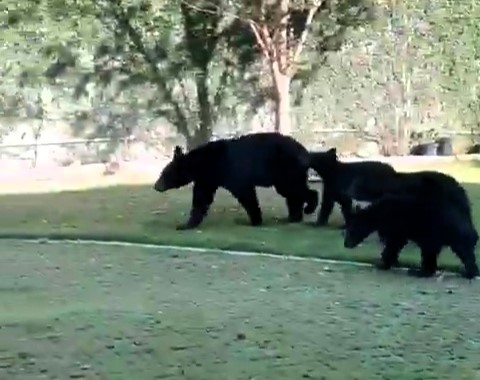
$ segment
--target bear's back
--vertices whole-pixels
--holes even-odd
[[[431,208],[418,197],[409,197],[402,195],[386,195],[360,212],[358,222],[362,225],[374,223],[373,228],[377,231],[383,240],[401,240],[406,239],[418,243],[429,240],[438,233],[440,241],[445,237],[439,229],[439,219],[440,213],[435,212],[435,209]]]
[[[465,214],[464,205],[456,203],[441,193],[441,189],[430,187],[420,191],[415,191],[409,194],[387,195],[377,202],[372,211],[377,213],[378,224],[384,235],[403,236],[413,241],[420,242],[434,239],[436,244],[447,245],[457,242],[461,239],[469,238],[476,234],[474,225],[469,215]]]
[[[372,201],[382,195],[384,183],[389,181],[394,177],[396,172],[392,166],[378,161],[366,161],[364,162],[355,162],[347,163],[339,162],[338,169],[338,174],[336,178],[337,187],[343,190],[345,194],[357,200]]]
[[[224,163],[224,176],[227,181],[240,181],[258,186],[272,187],[276,178],[283,173],[286,175],[292,170],[308,170],[309,160],[308,152],[302,145],[292,138],[275,133],[270,133],[269,132],[246,135],[235,139],[225,140],[226,148],[226,155]]]
[[[419,193],[433,202],[439,203],[445,201],[451,202],[456,207],[471,218],[471,205],[467,193],[460,183],[456,179],[449,175],[444,173],[433,171],[420,171],[412,173],[398,173],[396,181],[392,186],[393,190],[399,193],[407,194]]]

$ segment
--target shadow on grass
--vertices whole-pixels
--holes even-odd
[[[83,191],[70,191],[57,193],[9,195],[0,196],[0,238],[92,239],[97,240],[185,246],[231,250],[241,250],[270,253],[373,263],[377,261],[381,249],[374,236],[360,248],[347,251],[343,246],[342,234],[339,228],[343,221],[336,206],[328,227],[315,227],[311,225],[315,219],[316,213],[300,224],[289,224],[282,221],[287,214],[284,200],[271,189],[258,189],[259,197],[265,223],[259,227],[251,227],[245,212],[227,192],[219,191],[209,214],[199,229],[191,231],[177,231],[176,226],[186,220],[191,205],[191,187],[158,195],[150,186],[117,186]],[[480,184],[464,184],[471,198],[476,225],[480,215]],[[415,247],[409,247],[402,253],[401,261],[404,266],[419,265],[419,252]],[[445,251],[441,256],[440,264],[449,269],[458,270],[460,264],[453,254]],[[314,188],[320,189],[321,185],[315,183]]]

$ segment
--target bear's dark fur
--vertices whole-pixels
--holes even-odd
[[[303,218],[303,213],[310,214],[314,212],[318,204],[318,193],[308,187],[309,153],[303,146],[293,138],[276,133],[255,133],[232,139],[222,139],[210,142],[185,153],[177,146],[172,160],[163,170],[154,187],[155,191],[163,192],[170,189],[179,188],[193,182],[193,200],[189,220],[177,229],[190,229],[198,226],[207,214],[218,188],[222,187],[229,191],[245,209],[253,226],[262,225],[262,215],[257,196],[255,187],[274,187],[279,194],[286,198],[290,222],[300,222]]]
[[[443,185],[431,177],[423,177],[423,184],[409,194],[389,194],[373,203],[366,208],[360,209],[353,213],[346,226],[344,246],[351,249],[355,247],[376,230],[384,244],[384,248],[381,254],[382,261],[379,267],[387,270],[398,263],[398,256],[409,240],[416,243],[421,251],[421,269],[409,273],[423,277],[433,276],[437,270],[437,259],[443,247],[450,247],[464,265],[464,277],[473,278],[479,275],[479,270],[476,262],[475,249],[478,239],[478,234],[473,223],[471,215],[471,207],[466,193],[459,183],[455,186]]]
[[[370,194],[365,191],[361,195],[356,198],[350,188],[358,181],[371,184],[380,183],[395,174],[395,170],[388,164],[376,161],[369,161],[345,163],[338,160],[337,153],[335,147],[323,152],[310,152],[310,165],[312,169],[316,171],[323,181],[323,188],[321,208],[318,214],[316,225],[323,225],[327,224],[335,203],[339,203],[345,222],[349,218],[352,208],[352,199],[371,202],[378,197],[376,192]]]
[[[433,171],[419,171],[408,173],[397,172],[381,181],[374,182],[361,177],[357,178],[349,189],[349,195],[355,199],[361,199],[369,197],[371,199],[379,199],[384,196],[388,195],[409,196],[416,194],[423,197],[427,192],[434,192],[435,198],[441,198],[446,199],[454,203],[470,219],[472,218],[470,202],[463,188],[457,180],[451,176],[444,173]]]

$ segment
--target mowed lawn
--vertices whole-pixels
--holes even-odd
[[[427,380],[476,379],[479,375],[480,326],[478,322],[480,299],[480,281],[467,282],[457,276],[448,276],[440,280],[414,280],[399,272],[374,272],[370,269],[338,265],[329,268],[320,263],[257,257],[242,257],[211,253],[184,253],[171,249],[153,249],[56,243],[40,244],[4,240],[0,249],[0,379],[17,380],[50,379],[128,380],[179,379],[212,380],[279,379],[324,379],[333,380],[366,379]]]
[[[209,214],[198,230],[177,232],[174,227],[186,220],[191,205],[191,187],[158,195],[150,184],[142,186],[116,186],[84,190],[39,194],[0,195],[0,237],[22,237],[77,238],[115,240],[158,244],[255,251],[368,262],[378,260],[380,249],[375,236],[358,249],[348,250],[343,247],[342,235],[338,228],[342,221],[337,206],[328,228],[317,228],[310,225],[316,216],[308,217],[303,224],[289,225],[281,221],[287,214],[284,200],[271,189],[258,189],[265,222],[263,227],[250,227],[245,212],[227,192],[219,191]],[[480,181],[480,165],[473,163],[455,163],[435,165],[415,165],[415,170],[428,168],[448,172],[464,182],[472,202],[476,221],[480,220],[480,185],[474,182]],[[409,248],[401,255],[401,262],[407,266],[418,263],[419,256],[418,250]],[[441,265],[457,270],[460,262],[446,249],[441,257]],[[399,170],[412,170],[404,164]],[[321,191],[321,184],[313,185]],[[36,186],[30,185],[33,192]]]

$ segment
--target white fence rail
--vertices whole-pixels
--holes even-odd
[[[134,141],[134,137],[128,137],[124,138],[119,138],[115,139],[109,138],[80,139],[68,140],[64,141],[38,142],[24,142],[12,144],[0,144],[0,150],[15,148],[41,147],[50,146],[80,145],[84,144],[85,145],[100,143],[123,142]]]
[[[60,141],[36,141],[0,144],[0,159],[6,158],[15,160],[17,159],[24,162],[30,160],[35,167],[39,156],[48,155],[58,156],[51,152],[45,153],[45,148],[52,147],[72,147],[72,150],[86,148],[83,150],[89,150],[96,146],[99,147],[103,144],[116,144],[123,146],[133,143],[139,142],[133,135],[128,137],[110,138],[75,139]],[[413,162],[413,157],[409,156],[405,156],[387,157],[379,156],[368,158],[371,160],[378,160],[387,162],[391,161],[400,162]],[[360,133],[357,129],[339,128],[337,129],[320,129],[315,132],[320,133],[329,134],[342,133],[349,134]],[[452,159],[452,157],[421,156],[414,159],[415,162],[425,162],[432,161],[439,162]],[[446,135],[453,136],[457,135],[468,136],[480,136],[480,132],[476,133],[470,132],[440,131],[440,135]],[[215,135],[212,139],[235,137],[240,133],[232,133],[227,135]],[[363,159],[355,157],[344,158],[347,161],[357,161]],[[95,152],[90,154],[94,156]]]

